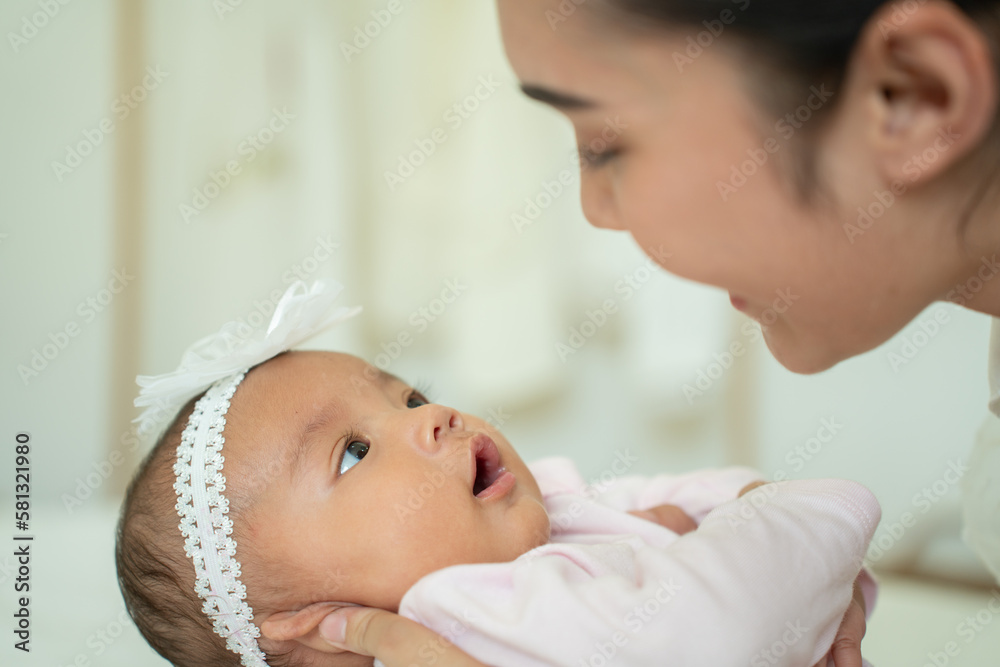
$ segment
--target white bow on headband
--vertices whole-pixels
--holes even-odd
[[[178,370],[158,376],[139,376],[135,379],[141,390],[134,404],[145,409],[134,421],[148,423],[154,414],[162,410],[172,413],[217,381],[259,364],[297,345],[340,322],[356,315],[362,308],[339,307],[331,312],[331,306],[343,288],[339,283],[329,285],[317,280],[310,289],[303,281],[295,281],[279,300],[267,331],[254,330],[248,337],[241,322],[229,322],[218,332],[200,339],[184,352]]]

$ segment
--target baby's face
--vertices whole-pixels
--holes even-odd
[[[267,572],[290,599],[300,598],[303,604],[319,601],[351,602],[395,611],[405,591],[425,574],[456,564],[509,561],[548,540],[549,522],[536,481],[506,439],[483,420],[428,401],[404,382],[346,354],[300,352],[283,355],[251,371],[234,396],[225,449],[228,484],[247,484],[260,489],[260,499],[243,528],[256,553],[265,555]]]

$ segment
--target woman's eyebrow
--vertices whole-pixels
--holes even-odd
[[[600,106],[595,102],[566,93],[559,92],[542,86],[527,84],[521,84],[520,88],[525,95],[536,100],[550,105],[558,109],[565,110],[575,110],[592,109]]]

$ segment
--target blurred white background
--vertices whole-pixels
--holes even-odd
[[[864,645],[875,665],[919,665],[951,640],[962,646],[949,665],[994,665],[1000,652],[1000,618],[965,642],[957,626],[989,601],[989,578],[959,537],[958,488],[940,482],[951,465],[964,461],[985,411],[988,319],[947,305],[934,305],[922,319],[944,310],[949,320],[905,366],[890,363],[919,329],[920,320],[883,347],[818,376],[796,377],[776,364],[725,295],[654,270],[629,237],[591,228],[580,214],[573,134],[567,120],[523,97],[502,53],[493,4],[484,0],[402,0],[394,15],[385,0],[265,2],[253,1],[11,0],[0,5],[1,49],[0,273],[4,284],[3,371],[0,375],[3,434],[2,516],[12,517],[14,435],[29,432],[32,446],[33,632],[30,656],[12,648],[13,558],[0,555],[5,665],[163,665],[126,619],[114,576],[112,531],[123,488],[148,445],[134,438],[134,375],[170,372],[189,343],[234,319],[260,324],[270,296],[297,278],[334,278],[347,286],[341,303],[364,305],[364,314],[309,346],[351,351],[413,382],[430,382],[431,398],[493,419],[528,461],[550,454],[570,455],[588,476],[598,476],[622,448],[640,456],[635,472],[650,473],[731,464],[753,465],[769,476],[853,478],[873,488],[883,506],[883,520],[870,561],[888,578]],[[746,344],[747,354],[731,361],[722,356],[734,340]],[[906,511],[918,519],[900,535],[889,530]],[[607,318],[594,315],[609,299],[617,310]],[[458,295],[450,305],[438,300],[447,289]],[[393,346],[405,333],[413,344]]]

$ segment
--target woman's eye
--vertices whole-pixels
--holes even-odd
[[[413,392],[409,397],[406,404],[408,408],[416,408],[431,403],[423,395],[418,392]]]
[[[341,461],[339,472],[341,475],[362,460],[369,450],[369,445],[363,442],[355,440],[350,442],[345,448]]]
[[[600,153],[596,153],[585,146],[579,146],[579,152],[582,160],[586,161],[588,165],[598,168],[603,166],[620,153],[615,149],[608,149]]]

